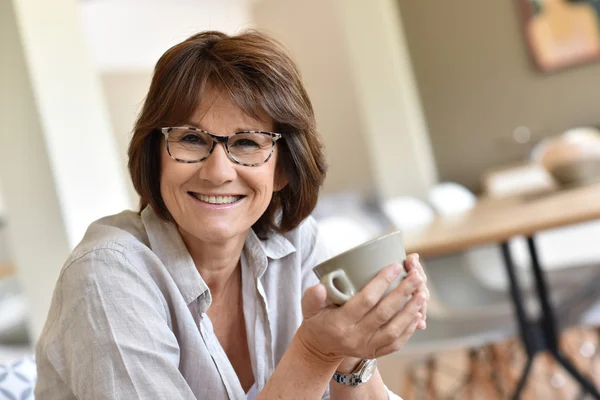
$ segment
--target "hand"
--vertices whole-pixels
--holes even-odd
[[[389,265],[347,303],[340,307],[328,306],[325,286],[319,284],[307,290],[302,301],[304,320],[297,333],[299,339],[305,349],[315,357],[326,362],[334,360],[341,362],[344,357],[367,358],[376,358],[399,350],[408,340],[424,317],[418,310],[423,310],[428,298],[428,292],[423,290],[424,282],[416,264],[410,262],[411,270],[403,281],[384,298],[383,295],[393,281],[402,271],[403,267],[398,264]],[[400,308],[406,302],[405,307]]]
[[[427,287],[427,277],[421,264],[420,263],[418,254],[409,254],[404,263],[404,267],[406,271],[416,270],[423,279],[421,287],[416,291],[420,291],[426,295],[427,301],[430,298],[430,293]],[[347,357],[339,364],[338,371],[345,373],[349,373],[355,370],[361,359],[351,357]],[[428,302],[426,301],[419,311],[423,317],[418,323],[416,329],[423,330],[426,328],[427,307]]]
[[[427,310],[428,302],[430,298],[430,294],[429,290],[427,286],[427,277],[421,264],[419,260],[419,254],[409,254],[407,258],[404,263],[405,270],[409,272],[415,269],[422,278],[423,282],[421,286],[416,291],[423,293],[427,300],[419,310],[423,318],[417,325],[417,329],[422,330],[426,328],[426,324]]]

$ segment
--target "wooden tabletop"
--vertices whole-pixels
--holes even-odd
[[[427,257],[461,251],[474,246],[507,241],[512,237],[522,235],[531,235],[540,231],[600,218],[600,182],[585,186],[575,187],[549,192],[498,199],[492,198],[481,198],[475,207],[468,212],[446,217],[438,217],[432,224],[420,231],[406,235],[404,242],[408,253],[415,252]]]

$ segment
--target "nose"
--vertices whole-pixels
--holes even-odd
[[[200,178],[209,182],[215,185],[221,185],[231,181],[235,178],[236,174],[234,163],[229,159],[225,149],[224,144],[218,142],[212,152],[201,164],[199,172]]]

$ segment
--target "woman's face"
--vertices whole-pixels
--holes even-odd
[[[256,167],[243,166],[230,161],[222,144],[217,144],[209,157],[200,163],[180,163],[171,158],[163,144],[161,156],[161,179],[160,188],[162,197],[167,208],[177,224],[184,239],[188,245],[196,241],[205,242],[224,242],[231,239],[243,240],[251,227],[267,209],[274,190],[281,189],[283,181],[276,174],[277,148],[267,163]],[[230,135],[243,130],[254,130],[273,131],[273,122],[267,117],[261,120],[254,119],[245,114],[225,97],[214,92],[204,96],[202,102],[186,125],[197,127],[217,135]]]

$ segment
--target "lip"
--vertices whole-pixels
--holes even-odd
[[[206,194],[202,193],[202,195],[211,196],[240,196],[240,199],[233,203],[216,204],[212,204],[204,202],[196,198],[192,193],[200,194],[201,193],[188,191],[187,193],[190,198],[197,204],[202,207],[207,208],[213,210],[225,210],[237,207],[239,205],[243,202],[246,197],[245,195],[241,195],[237,194],[238,195],[228,194]]]
[[[188,193],[194,193],[199,195],[212,196],[218,197],[219,196],[236,196],[245,197],[245,195],[237,193],[206,193],[202,192],[188,191]]]

